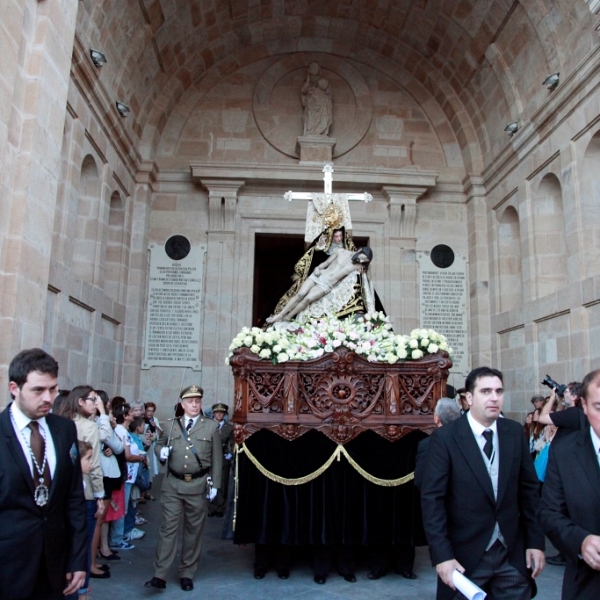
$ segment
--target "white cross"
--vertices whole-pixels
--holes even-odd
[[[327,163],[322,170],[324,174],[324,194],[329,203],[333,202],[332,185],[332,181],[333,165]],[[309,192],[293,192],[290,190],[284,194],[284,199],[290,201],[294,199],[301,200],[313,200],[313,194]],[[361,200],[365,202],[370,202],[372,199],[372,195],[366,192],[361,194],[345,194],[347,200]]]

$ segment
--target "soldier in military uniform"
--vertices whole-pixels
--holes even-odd
[[[220,436],[216,422],[205,417],[202,411],[203,388],[193,385],[184,389],[181,394],[181,404],[184,414],[180,418],[176,418],[169,438],[163,434],[157,444],[156,451],[161,461],[167,463],[167,473],[163,481],[161,493],[162,517],[154,564],[155,575],[145,586],[165,590],[168,570],[175,557],[179,524],[183,517],[183,539],[179,574],[182,591],[193,590],[193,579],[200,556],[203,530],[208,512],[208,502],[216,497],[217,491],[221,486],[223,456]],[[213,488],[206,482],[210,474],[212,478]]]
[[[228,494],[228,488],[231,466],[233,455],[233,428],[232,424],[225,420],[225,416],[228,412],[228,406],[223,403],[218,403],[212,406],[213,417],[218,426],[221,439],[223,458],[223,465],[221,483],[217,496],[209,505],[209,516],[223,517],[226,510]]]

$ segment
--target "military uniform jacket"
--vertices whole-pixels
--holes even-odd
[[[189,434],[190,440],[196,450],[203,468],[210,468],[210,472],[213,482],[213,487],[221,488],[223,455],[220,435],[216,423],[212,420],[200,415]],[[175,421],[170,442],[171,450],[167,464],[167,468],[181,475],[198,473],[201,469],[195,456],[187,443],[186,438],[178,424]],[[175,477],[167,471],[163,481],[162,490],[169,489],[182,494],[197,495],[205,494],[207,477],[199,477],[190,481],[185,481]],[[168,443],[166,434],[159,439],[155,452],[160,456],[160,450]],[[182,426],[184,421],[182,417]]]
[[[233,425],[229,422],[225,422],[222,427],[218,430],[221,438],[222,450],[223,454],[233,454],[233,447],[234,443],[233,436]]]

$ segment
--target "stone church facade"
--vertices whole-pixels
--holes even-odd
[[[167,414],[182,384],[201,383],[206,399],[231,403],[232,379],[224,360],[232,337],[253,319],[256,244],[260,236],[304,235],[307,202],[282,200],[286,190],[322,192],[322,167],[327,151],[312,147],[302,156],[303,110],[300,91],[310,63],[317,62],[332,91],[331,149],[335,192],[372,194],[372,203],[352,203],[353,235],[367,238],[375,254],[371,277],[397,332],[406,333],[420,324],[418,255],[444,243],[467,262],[468,365],[492,364],[506,373],[506,414],[522,419],[545,373],[566,384],[600,365],[600,3],[595,0],[381,0],[339,0],[328,2],[297,0],[0,0],[0,169],[0,383],[6,389],[6,365],[19,349],[41,345],[59,359],[63,389],[86,382],[111,394],[156,401]],[[178,234],[204,249],[198,370],[161,366],[143,368],[150,247]],[[96,67],[89,50],[100,50],[107,62]],[[559,72],[559,83],[550,89],[541,82]],[[504,129],[511,122],[517,130],[511,135]],[[130,110],[122,117],[117,101]]]

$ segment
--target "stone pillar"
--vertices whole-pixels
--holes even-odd
[[[389,287],[386,291],[386,297],[391,304],[385,307],[389,315],[400,315],[400,322],[393,323],[396,332],[406,333],[419,326],[418,289],[417,280],[416,243],[415,229],[417,216],[417,199],[427,191],[428,187],[408,186],[383,186],[382,191],[388,202],[389,216],[389,249],[386,268],[386,277]]]
[[[489,282],[489,244],[490,236],[488,226],[488,213],[486,199],[486,192],[483,182],[483,178],[472,175],[463,180],[467,202],[467,216],[470,299],[470,333],[471,365],[476,366],[484,365],[499,366],[492,361],[492,348],[496,343],[492,338],[490,307]]]
[[[205,274],[205,291],[202,334],[202,386],[205,392],[206,406],[218,401],[232,405],[233,381],[230,368],[224,362],[231,340],[237,332],[232,332],[232,316],[234,307],[235,285],[235,235],[238,191],[246,183],[242,180],[202,179],[201,183],[208,191],[209,229],[207,233],[208,244]]]
[[[6,390],[6,366],[14,354],[23,348],[43,345],[44,328],[54,216],[60,170],[64,120],[78,4],[76,0],[45,2],[13,0],[8,2],[0,25],[3,59],[0,63],[0,111],[3,115],[0,119],[0,239],[0,287],[2,294],[0,313],[0,388]]]

